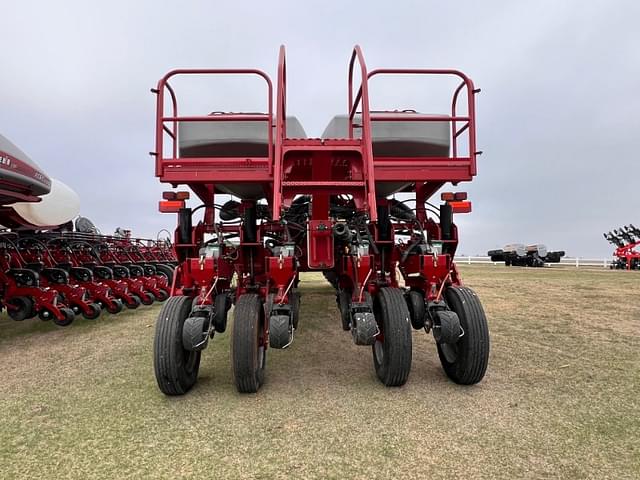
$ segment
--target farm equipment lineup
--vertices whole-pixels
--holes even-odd
[[[158,387],[167,395],[185,394],[196,382],[202,353],[216,333],[226,332],[228,310],[235,304],[231,341],[231,360],[234,382],[239,392],[256,392],[264,382],[268,348],[284,349],[294,341],[295,331],[305,323],[300,316],[299,273],[320,271],[335,288],[344,331],[349,331],[355,344],[371,347],[375,372],[385,386],[401,386],[408,380],[412,362],[412,328],[433,334],[442,366],[448,377],[459,384],[477,384],[486,372],[489,350],[489,334],[486,318],[477,294],[463,285],[454,260],[459,235],[452,216],[472,211],[465,192],[444,192],[438,206],[428,201],[444,186],[472,180],[476,173],[476,139],[475,96],[479,91],[461,71],[440,69],[377,69],[368,72],[360,47],[354,47],[348,70],[348,109],[332,119],[321,138],[308,138],[299,120],[287,114],[286,66],[284,46],[280,48],[276,88],[267,74],[257,69],[182,69],[169,72],[152,91],[157,97],[155,172],[161,183],[188,186],[202,205],[187,207],[190,191],[165,191],[159,205],[160,212],[177,213],[174,247],[178,263],[169,297],[158,316],[154,344],[154,366]],[[230,75],[258,77],[265,84],[266,113],[209,113],[211,105],[203,105],[200,116],[180,116],[177,93],[170,82],[180,76],[182,83],[196,77],[217,78]],[[410,110],[376,111],[369,108],[369,82],[373,77],[413,75],[424,80],[447,77],[455,80],[448,114],[425,114]],[[237,199],[218,203],[222,193]],[[409,199],[400,201],[392,197],[399,192]],[[203,219],[194,221],[196,211]]]
[[[118,313],[125,307],[133,309],[168,299],[174,266],[173,253],[169,245],[148,240],[74,232],[0,232],[0,278],[1,300],[10,317],[15,320],[23,320],[37,316],[43,320],[50,320],[60,326],[68,326],[79,314],[88,319],[94,319],[100,316],[102,309],[114,314]]]
[[[125,307],[134,308],[168,299],[176,261],[170,243],[132,238],[129,231],[124,230],[113,236],[100,235],[92,222],[83,217],[77,217],[74,223],[79,205],[78,195],[60,181],[50,179],[28,156],[7,139],[0,135],[0,225],[11,228],[0,230],[0,309],[5,309],[12,319],[20,321],[38,316],[43,320],[50,320],[60,326],[68,326],[79,314],[88,319],[97,319],[103,310],[113,314],[118,313]]]
[[[632,224],[614,230],[607,233],[603,234],[604,238],[616,247],[614,254],[615,259],[611,265],[611,269],[640,270],[640,230]]]
[[[543,267],[547,263],[559,263],[565,255],[565,251],[548,251],[546,246],[542,244],[525,245],[523,244],[508,244],[501,249],[488,251],[487,254],[493,262],[504,262],[506,266],[516,266]]]

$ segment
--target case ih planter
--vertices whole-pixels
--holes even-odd
[[[118,236],[99,235],[94,225],[86,218],[78,217],[75,222],[76,232],[66,232],[73,229],[73,220],[79,208],[79,196],[60,181],[50,179],[39,166],[9,140],[0,135],[0,224],[14,231],[0,231],[0,309],[6,308],[9,316],[16,320],[23,320],[37,315],[44,320],[52,320],[60,326],[69,325],[79,313],[89,319],[96,319],[104,308],[111,313],[119,313],[123,307],[136,308],[142,303],[148,304],[168,298],[176,262],[169,244],[131,238],[130,232],[124,231]]]
[[[163,301],[168,298],[174,265],[169,246],[147,240],[78,233],[30,232],[0,232],[0,306],[6,308],[9,316],[15,320],[23,320],[37,315],[43,320],[50,320],[61,326],[68,326],[79,313],[87,319],[96,319],[104,309],[113,314],[120,312],[125,304],[128,308],[136,308],[142,303],[151,304],[156,300]]]
[[[615,260],[611,264],[612,269],[640,270],[640,236],[640,229],[636,228],[633,224],[631,224],[604,234],[605,239],[617,247],[614,253]]]
[[[443,369],[452,380],[463,385],[479,382],[485,374],[489,351],[489,335],[485,315],[476,293],[463,285],[454,260],[459,234],[452,215],[472,211],[465,192],[444,193],[439,208],[427,201],[446,184],[470,181],[476,175],[475,88],[470,78],[456,70],[416,69],[382,69],[367,71],[360,47],[355,47],[349,66],[347,112],[332,119],[321,138],[308,138],[298,119],[287,115],[285,48],[281,48],[275,89],[269,76],[256,69],[217,69],[175,70],[163,77],[153,91],[157,96],[155,171],[161,182],[189,187],[202,204],[195,208],[187,207],[188,192],[165,191],[159,210],[178,214],[174,248],[179,262],[170,295],[158,317],[154,347],[155,373],[160,390],[169,395],[184,394],[196,383],[201,353],[215,333],[226,331],[228,309],[235,304],[231,343],[233,377],[239,392],[256,392],[264,381],[268,348],[286,348],[292,342],[300,320],[299,272],[321,271],[335,288],[343,328],[351,332],[354,343],[371,347],[376,375],[387,386],[400,386],[408,380],[412,357],[412,328],[433,332]],[[199,116],[180,116],[177,94],[170,83],[178,77],[230,75],[254,76],[264,81],[267,113],[215,113]],[[425,114],[412,111],[371,111],[369,101],[369,81],[375,76],[413,75],[425,80],[443,77],[455,79],[449,114]],[[416,207],[389,197],[404,191]],[[221,204],[220,194],[230,194],[238,198]],[[196,223],[191,218],[198,210],[204,219]],[[353,79],[356,71],[361,80],[357,86]],[[212,105],[202,105],[202,112],[210,111]]]

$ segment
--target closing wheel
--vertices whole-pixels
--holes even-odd
[[[53,323],[59,326],[67,326],[71,324],[75,318],[75,312],[70,308],[61,308],[60,310],[64,318],[62,319],[57,318],[54,314],[46,309],[41,310],[39,313],[40,318],[43,320],[52,320]]]
[[[400,289],[386,287],[380,289],[374,303],[374,312],[380,333],[372,347],[374,364],[377,376],[385,386],[402,386],[407,380],[411,369],[412,355],[412,338],[410,316],[405,299]]]
[[[112,303],[107,305],[106,307],[107,311],[111,314],[117,314],[121,312],[123,308],[123,303],[120,299],[116,299],[112,301]]]
[[[333,288],[338,289],[339,284],[338,281],[338,276],[335,271],[330,270],[328,271],[322,271],[324,278],[328,281],[326,282],[330,283]]]
[[[142,303],[140,297],[136,295],[130,295],[131,300],[130,301],[130,302],[126,304],[127,308],[132,309],[137,309],[141,304]]]
[[[142,304],[146,306],[152,305],[155,302],[156,298],[153,294],[149,292],[144,292],[147,294],[140,298],[142,299],[141,300]]]
[[[163,264],[157,264],[156,266],[156,270],[159,275],[164,275],[167,279],[167,283],[170,287],[171,286],[173,281],[173,276],[174,270],[170,266]]]
[[[7,303],[14,308],[7,308],[8,315],[15,321],[22,321],[28,318],[32,318],[35,314],[34,309],[34,301],[28,297],[20,296],[11,298]]]
[[[158,290],[157,301],[162,302],[166,301],[169,297],[169,292],[165,290],[161,289]]]
[[[298,328],[299,321],[300,299],[301,295],[297,289],[295,288],[289,296],[289,301],[291,306],[291,310],[292,318],[293,328],[297,330]]]
[[[264,335],[264,312],[262,302],[257,294],[242,294],[237,301],[234,312],[234,319],[231,346],[231,360],[233,374],[238,391],[242,393],[255,393],[263,383],[266,360],[266,350],[263,339]]]
[[[191,311],[193,299],[183,296],[176,296],[169,299],[163,306],[157,318],[154,342],[154,367],[156,379],[160,390],[167,395],[183,395],[196,384],[200,362],[201,352],[197,351],[190,352],[184,349],[182,332],[184,323]]]
[[[82,311],[84,312],[82,314],[85,319],[90,319],[88,320],[96,319],[100,316],[101,312],[101,309],[99,305],[95,303],[92,303],[88,305],[89,311],[87,312]]]
[[[417,330],[424,328],[425,324],[425,316],[426,312],[424,296],[420,291],[413,290],[408,293],[406,299],[409,310],[412,327]]]
[[[351,316],[350,312],[351,294],[349,291],[341,290],[337,295],[337,301],[338,307],[340,311],[341,317],[342,329],[345,331],[349,331],[351,328]]]
[[[269,345],[274,348],[281,349],[289,345],[292,341],[293,329],[292,321],[288,315],[272,315],[269,320]]]
[[[224,333],[226,329],[227,323],[227,316],[231,301],[229,295],[225,293],[216,295],[214,302],[214,314],[213,323],[215,330],[220,333]]]
[[[441,363],[445,372],[450,379],[457,383],[466,385],[478,383],[484,376],[487,368],[490,346],[488,326],[485,314],[479,299],[472,289],[465,287],[450,287],[445,290],[445,299],[450,309],[458,315],[462,332],[460,339],[454,344],[438,344],[437,348]]]

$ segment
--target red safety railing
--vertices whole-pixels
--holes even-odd
[[[272,207],[274,218],[279,218],[282,201],[282,146],[283,142],[286,137],[286,54],[284,45],[281,45],[279,51],[277,81],[276,128],[274,152],[274,166],[273,203]]]
[[[369,206],[371,221],[377,221],[377,215],[373,158],[373,154],[370,121],[367,68],[364,59],[361,48],[357,44],[353,50],[349,65],[349,88],[348,92],[349,96],[349,118],[348,123],[349,129],[349,138],[353,140],[354,119],[358,104],[362,99],[362,120],[361,118],[362,128],[361,139],[362,143],[363,169],[367,190],[367,202]],[[353,97],[353,76],[356,59],[360,67],[361,79],[361,84],[355,99]]]
[[[268,135],[268,157],[266,157],[270,175],[273,167],[274,144],[273,127],[273,89],[271,80],[267,74],[258,69],[178,69],[170,72],[159,81],[156,89],[151,91],[157,95],[156,124],[156,139],[155,152],[151,152],[156,158],[156,176],[163,177],[165,164],[170,163],[175,164],[180,162],[178,155],[178,124],[183,121],[196,122],[241,121],[262,121],[267,123]],[[255,75],[261,77],[266,82],[268,91],[268,112],[264,114],[240,114],[222,113],[213,115],[193,116],[179,116],[177,100],[174,90],[168,82],[172,78],[181,75]],[[164,145],[165,135],[169,136],[172,142],[172,158],[164,158]],[[165,106],[165,91],[169,93],[171,100],[172,116],[165,116],[164,110]],[[186,158],[181,160],[186,164],[206,163],[207,158]]]
[[[377,69],[367,72],[360,47],[356,45],[352,55],[349,70],[349,104],[348,108],[349,116],[349,138],[353,138],[353,130],[357,126],[354,122],[358,107],[361,106],[361,119],[359,127],[361,128],[363,142],[371,143],[371,122],[382,121],[450,122],[451,128],[452,152],[450,158],[469,161],[469,168],[471,176],[476,174],[476,157],[478,153],[476,149],[475,106],[475,94],[480,91],[474,87],[473,81],[460,71],[451,69]],[[451,104],[451,116],[430,115],[406,117],[401,115],[378,113],[371,114],[368,87],[368,80],[377,75],[399,75],[417,75],[454,76],[460,78],[461,82],[454,91]],[[459,151],[458,138],[468,129],[468,148],[469,156],[462,157],[458,155]],[[356,56],[358,58],[361,68],[361,80],[360,85],[354,97],[353,67]],[[466,89],[467,103],[467,115],[457,116],[459,94]],[[464,122],[462,126],[458,129],[459,122]]]

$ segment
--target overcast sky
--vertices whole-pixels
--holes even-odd
[[[465,71],[483,91],[478,98],[478,144],[484,154],[479,158],[478,175],[466,188],[475,204],[473,214],[459,217],[463,253],[478,254],[510,242],[545,243],[552,249],[565,249],[568,254],[603,258],[613,251],[601,233],[629,222],[640,225],[640,116],[640,1],[420,1],[319,2],[311,1],[217,2],[210,1],[0,1],[2,47],[0,51],[0,131],[31,156],[51,176],[61,179],[81,195],[82,214],[91,218],[106,233],[121,225],[141,235],[154,236],[161,228],[174,228],[176,216],[156,213],[162,187],[154,176],[154,163],[147,153],[153,149],[155,99],[148,91],[166,71],[176,67],[257,67],[275,76],[278,45],[287,44],[288,112],[298,116],[309,135],[319,135],[332,116],[346,111],[346,73],[351,47],[357,42],[363,47],[368,67],[452,67]],[[431,111],[419,84],[405,81],[399,87],[384,81],[374,92],[385,105]],[[258,84],[237,84],[220,105],[203,104],[203,111],[262,107],[263,93]]]

